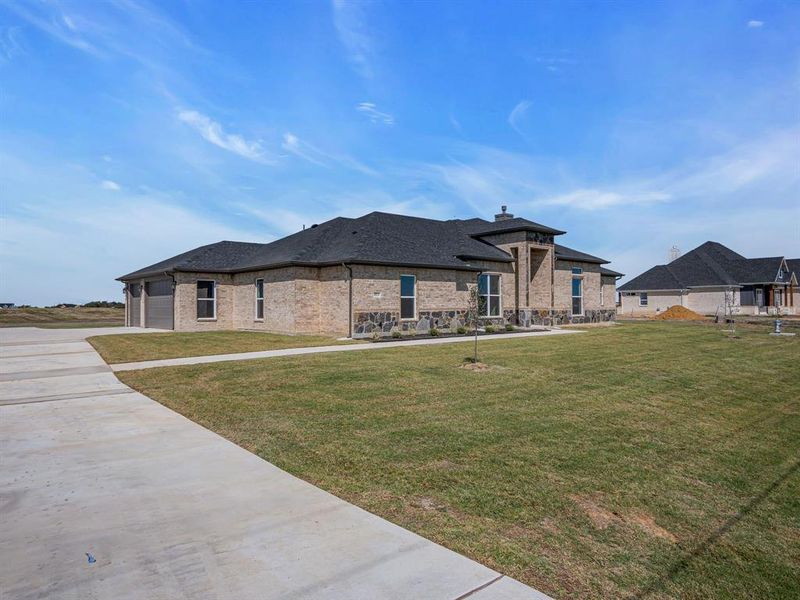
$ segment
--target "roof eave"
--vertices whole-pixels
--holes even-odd
[[[597,258],[588,259],[588,258],[573,257],[566,255],[560,255],[556,254],[556,260],[561,260],[575,262],[582,262],[596,264],[610,264],[611,261],[606,260]]]
[[[506,233],[511,233],[521,231],[530,231],[553,235],[563,235],[567,232],[551,228],[544,227],[540,228],[529,226],[515,226],[513,227],[505,228],[487,231],[472,233],[468,234],[472,237],[480,237],[492,235],[496,235]]]
[[[166,275],[174,273],[177,269],[172,269],[156,270],[143,272],[139,272],[135,271],[125,275],[115,278],[116,281],[124,282],[137,280],[141,279],[145,279],[151,277],[155,275]]]

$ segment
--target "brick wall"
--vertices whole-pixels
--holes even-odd
[[[295,267],[282,268],[237,274],[233,276],[234,295],[235,296],[233,326],[238,329],[248,329],[287,333],[295,333],[296,300]],[[260,320],[256,319],[256,310],[255,281],[260,278],[264,279],[264,318]]]
[[[324,268],[290,267],[232,275],[176,273],[175,324],[177,330],[192,331],[223,329],[249,329],[288,333],[347,333],[350,316],[348,304],[349,286],[347,271],[342,265]],[[353,264],[353,323],[362,333],[375,328],[449,326],[462,323],[469,301],[469,288],[476,283],[477,272],[426,268],[409,268]],[[584,312],[615,308],[613,278],[606,278],[604,307],[600,305],[600,277],[598,264],[559,261],[554,276],[556,306],[550,307],[550,269],[545,267],[552,258],[552,247],[536,245],[542,268],[535,271],[532,281],[526,281],[530,242],[517,240],[508,243],[519,244],[520,277],[515,279],[514,264],[474,260],[474,267],[501,276],[501,319],[522,324],[531,323],[542,316],[562,323],[571,306],[571,266],[581,266],[584,270]],[[196,317],[196,282],[199,278],[217,280],[217,315],[215,320],[198,321]],[[400,277],[403,273],[416,276],[417,318],[407,322],[400,322]],[[264,278],[264,319],[256,319],[255,280]],[[527,296],[536,299],[540,306],[527,306]],[[521,310],[527,311],[522,319],[516,318]]]
[[[678,291],[669,291],[665,292],[652,292],[648,293],[648,302],[647,306],[640,306],[640,293],[630,296],[622,292],[621,299],[620,315],[624,316],[646,316],[653,315],[670,307],[676,305],[686,305],[686,296],[682,297]]]
[[[176,284],[174,305],[175,309],[174,322],[175,329],[179,331],[200,331],[230,329],[234,328],[234,295],[233,276],[225,274],[201,273],[183,273],[177,272],[174,276]],[[196,285],[197,280],[212,280],[216,282],[216,318],[212,320],[197,320],[196,300],[197,296]]]
[[[554,272],[554,308],[571,310],[572,304],[572,281],[573,275],[571,270],[574,266],[582,269],[584,311],[600,309],[600,289],[601,283],[600,266],[596,264],[559,260],[556,264],[556,268]],[[613,300],[608,304],[608,308],[614,308]]]

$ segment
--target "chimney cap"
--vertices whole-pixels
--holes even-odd
[[[501,213],[495,215],[495,222],[500,221],[509,220],[514,218],[513,214],[507,212],[507,205],[501,205]]]

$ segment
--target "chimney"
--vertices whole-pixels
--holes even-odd
[[[510,213],[507,213],[507,206],[502,204],[501,209],[501,213],[495,215],[495,222],[503,221],[513,219],[514,215]]]

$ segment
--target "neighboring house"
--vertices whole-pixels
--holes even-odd
[[[293,333],[329,332],[357,336],[401,330],[457,327],[466,321],[471,285],[479,288],[481,313],[485,324],[514,324],[522,326],[609,321],[615,319],[615,281],[621,274],[601,266],[609,261],[553,243],[563,232],[507,213],[504,207],[493,223],[479,218],[443,221],[374,212],[358,218],[336,218],[267,244],[224,241],[198,248],[118,278],[126,284],[127,325],[190,331],[240,329]]]
[[[15,307],[15,304],[13,303],[0,303],[0,309],[10,309]]]
[[[621,313],[625,315],[642,315],[653,314],[675,305],[683,306],[702,314],[723,314],[726,307],[726,295],[730,307],[738,314],[796,314],[795,299],[800,269],[797,259],[788,260],[782,257],[748,259],[716,242],[709,241],[666,265],[657,265],[619,287],[621,299]]]

